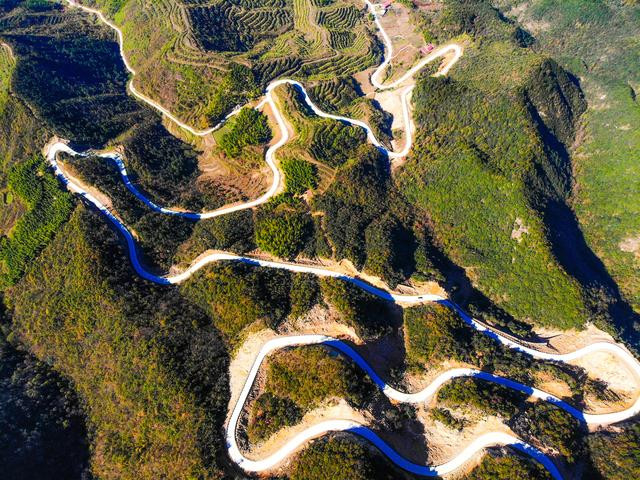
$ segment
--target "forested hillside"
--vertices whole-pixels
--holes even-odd
[[[73,386],[48,365],[36,359],[30,354],[17,350],[5,340],[7,319],[3,318],[0,327],[4,330],[0,339],[0,424],[0,443],[3,447],[0,457],[4,478],[28,478],[36,480],[44,480],[50,478],[89,478],[90,446],[91,438],[87,428],[85,415]]]
[[[640,59],[638,52],[640,5],[633,1],[611,1],[591,2],[546,0],[530,2],[504,1],[497,2],[506,14],[522,23],[536,37],[535,49],[549,53],[579,76],[589,107],[581,121],[579,133],[571,147],[575,178],[575,184],[571,205],[576,213],[586,240],[617,284],[610,280],[605,289],[615,291],[618,287],[636,311],[640,311],[639,259],[638,246],[640,190],[637,158],[640,150],[640,134],[635,126],[640,120],[640,109],[636,93],[640,87],[640,72],[637,66]]]
[[[416,139],[405,162],[387,154],[405,140],[369,86],[371,68],[382,61],[383,48],[371,15],[360,0],[230,0],[200,1],[82,0],[81,4],[97,7],[124,30],[124,51],[138,74],[127,72],[114,32],[89,14],[60,1],[0,1],[0,470],[6,478],[125,479],[251,479],[230,456],[225,423],[261,344],[271,338],[322,333],[344,339],[390,387],[413,393],[450,368],[469,368],[527,385],[524,391],[473,377],[449,379],[426,403],[392,402],[367,371],[329,342],[274,351],[265,361],[242,411],[237,432],[243,454],[258,456],[329,413],[363,422],[404,456],[419,464],[445,463],[487,428],[509,431],[552,459],[567,480],[634,478],[640,470],[640,437],[636,420],[592,430],[560,405],[562,401],[589,413],[619,411],[636,401],[632,378],[609,357],[578,363],[544,360],[499,344],[446,302],[411,306],[395,303],[384,288],[416,298],[428,291],[446,296],[482,323],[545,352],[570,348],[610,336],[639,351],[634,170],[638,79],[634,61],[639,7],[632,2],[398,1],[385,15],[407,19],[406,37],[417,36],[424,44],[456,41],[465,53],[446,76],[435,76],[437,61],[419,73],[410,99]],[[413,478],[358,436],[340,432],[314,439],[268,478],[352,480]],[[58,155],[64,172],[100,199],[130,229],[144,270],[157,284],[136,274],[124,236],[87,200],[66,190],[43,156],[43,146],[60,137],[88,156]],[[541,464],[506,447],[491,449],[459,475],[467,479],[551,479]],[[273,160],[284,178],[271,198],[254,207],[202,220],[195,213],[251,200],[266,191],[264,156],[286,134],[288,138]],[[271,104],[253,110],[269,81],[286,76],[301,80],[320,109],[366,120],[382,146],[374,147],[362,127],[314,114],[298,85],[280,85],[272,91]],[[191,137],[129,92],[131,78],[138,89],[199,129],[212,125],[238,105],[253,101],[211,135]],[[361,283],[260,266],[260,260],[360,275],[385,291],[363,290]],[[176,286],[163,282],[209,252],[245,254],[249,261],[208,264]],[[608,30],[627,47],[622,54],[597,43],[586,49],[587,37]],[[118,152],[139,195],[125,185],[119,165],[99,153]],[[558,402],[536,401],[529,387],[552,392]],[[173,208],[172,216],[150,208],[139,197]],[[282,111],[287,131],[279,129],[276,107]]]
[[[448,256],[465,269],[473,284],[507,313],[520,320],[564,327],[579,326],[588,318],[602,326],[614,325],[635,341],[634,327],[637,317],[612,283],[606,271],[584,240],[572,208],[574,160],[569,156],[581,117],[587,106],[578,79],[558,65],[545,50],[533,48],[530,41],[524,42],[521,28],[505,19],[485,1],[473,5],[454,1],[440,14],[429,14],[425,21],[432,31],[445,26],[447,32],[469,35],[473,43],[449,79],[429,79],[420,83],[414,97],[418,126],[418,142],[411,159],[398,177],[404,191],[431,218],[437,239]]]
[[[139,158],[152,168],[178,168],[167,162],[166,151],[158,150],[163,156],[161,163],[153,165],[153,151],[149,149],[149,131],[177,142],[164,129],[158,130],[159,119],[124,96],[124,84],[105,70],[69,78],[68,71],[79,72],[70,62],[82,59],[81,51],[94,51],[94,55],[79,62],[86,72],[99,65],[122,71],[121,61],[105,62],[95,52],[114,52],[115,44],[102,40],[98,28],[96,38],[77,36],[78,28],[88,27],[79,16],[64,17],[54,5],[52,14],[19,9],[3,22],[3,40],[12,48],[3,50],[3,100],[1,118],[3,132],[3,183],[6,187],[5,203],[22,203],[15,222],[5,224],[2,248],[9,283],[19,283],[3,293],[8,308],[2,331],[2,371],[3,453],[2,467],[8,478],[87,478],[88,471],[100,478],[217,478],[222,468],[219,429],[220,416],[226,409],[226,348],[202,312],[184,302],[175,291],[151,288],[135,277],[115,235],[104,222],[66,194],[45,166],[39,151],[53,132],[103,145],[148,116],[148,119],[126,135],[132,158]],[[128,104],[121,116],[111,116],[104,102],[114,106]],[[92,129],[84,129],[80,112],[94,111],[97,116],[83,117]],[[49,365],[44,365],[14,348],[25,348]],[[58,62],[43,64],[45,51]],[[176,162],[182,162],[185,146],[178,150]],[[60,380],[51,368],[69,380]],[[160,144],[169,151],[171,141]]]

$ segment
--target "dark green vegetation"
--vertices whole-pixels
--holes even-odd
[[[142,119],[142,111],[135,101],[126,94],[127,75],[119,55],[117,44],[98,38],[78,37],[73,31],[87,25],[81,16],[73,16],[65,22],[70,30],[38,32],[43,26],[36,17],[18,15],[5,22],[1,30],[12,32],[2,36],[12,47],[15,55],[19,58],[13,77],[13,90],[38,111],[38,117],[61,136],[96,146],[102,145],[106,140],[122,133],[133,124]],[[59,19],[64,13],[52,12],[50,18]]]
[[[5,264],[0,282],[10,285],[15,283],[22,275],[30,263],[43,247],[50,241],[54,234],[67,219],[72,209],[71,195],[60,190],[57,179],[45,170],[45,165],[42,157],[36,156],[13,167],[9,173],[7,183],[10,191],[15,195],[26,205],[27,211],[17,222],[8,237],[3,237],[0,242],[0,260]]]
[[[221,137],[220,146],[228,156],[237,157],[241,155],[244,147],[248,145],[261,145],[267,143],[271,138],[271,133],[266,116],[256,110],[249,108],[243,108],[231,122],[230,130]]]
[[[83,180],[85,184],[94,186],[101,192],[106,194],[112,201],[113,208],[124,222],[139,235],[142,251],[147,255],[148,263],[157,265],[166,270],[171,266],[178,246],[189,238],[194,226],[194,222],[181,217],[166,215],[152,211],[143,203],[133,196],[124,184],[121,178],[118,167],[110,160],[98,157],[64,157],[64,162],[68,171],[72,172],[76,178]]]
[[[559,455],[570,465],[584,460],[587,452],[585,445],[585,432],[579,422],[565,411],[544,401],[526,402],[527,395],[490,382],[472,378],[455,379],[441,388],[437,396],[438,402],[448,408],[457,409],[470,415],[476,414],[487,415],[496,415],[502,418],[519,437],[544,450],[549,450]]]
[[[89,459],[89,444],[84,414],[72,385],[63,379],[48,366],[25,353],[16,350],[0,336],[0,446],[0,462],[3,478],[10,479],[26,478],[37,480],[56,478],[79,480],[88,473]]]
[[[511,426],[516,433],[526,439],[534,440],[544,447],[553,449],[566,459],[569,464],[573,464],[585,454],[585,448],[582,427],[577,420],[564,411],[548,403],[541,401],[527,404],[524,410],[512,419]]]
[[[438,393],[438,401],[449,408],[479,410],[486,414],[497,415],[507,419],[511,418],[518,410],[526,398],[525,395],[502,386],[480,380],[471,378],[467,379],[455,379],[443,386]]]
[[[330,304],[339,312],[342,319],[346,324],[353,327],[360,338],[367,339],[379,338],[391,332],[397,325],[397,311],[395,306],[391,303],[374,296],[347,282],[330,278],[322,278],[320,282],[321,291],[326,302]]]
[[[495,456],[488,453],[483,459],[480,465],[475,468],[471,473],[464,477],[465,480],[510,480],[517,479],[540,480],[551,480],[552,478],[548,471],[541,465],[530,459],[519,456]]]
[[[501,345],[494,340],[470,327],[452,310],[442,305],[427,305],[406,309],[404,317],[405,325],[406,362],[409,370],[419,373],[438,366],[447,361],[463,362],[488,372],[513,379],[527,385],[537,386],[539,376],[550,374],[556,379],[566,384],[572,392],[572,396],[568,400],[577,404],[581,403],[589,383],[584,373],[579,369],[569,365],[545,361],[535,360],[530,356]]]
[[[259,396],[252,405],[247,432],[248,437],[250,442],[254,443],[266,439],[273,434],[285,427],[295,425],[301,418],[301,411],[297,404],[288,398],[282,398],[269,393],[264,393]]]
[[[197,153],[193,147],[169,134],[161,124],[158,116],[146,110],[148,117],[142,122],[136,123],[118,143],[123,149],[127,170],[132,181],[157,203],[167,206],[179,205],[192,210],[215,207],[225,202],[225,198],[195,180],[198,176]]]
[[[268,359],[266,370],[265,391],[251,404],[247,433],[250,443],[263,440],[284,427],[294,425],[299,422],[303,415],[326,402],[343,399],[355,408],[362,408],[371,401],[376,392],[375,387],[361,369],[354,365],[352,361],[323,346],[309,346],[282,351]]]
[[[453,415],[450,411],[444,408],[439,407],[435,407],[430,411],[430,415],[433,420],[439,422],[452,429],[460,431],[463,429],[466,424],[466,421]]]
[[[185,295],[199,304],[216,319],[216,326],[232,344],[240,340],[239,336],[246,327],[257,322],[262,322],[268,326],[274,328],[284,321],[291,308],[290,290],[291,282],[291,273],[284,271],[257,268],[249,265],[234,263],[220,263],[197,273],[181,287]]]
[[[366,136],[365,132],[360,128],[355,126],[345,125],[335,121],[329,120],[321,120],[314,133],[313,140],[310,146],[310,152],[315,159],[332,167],[337,167],[344,164],[349,158],[352,151],[365,142]]]
[[[310,189],[317,187],[317,168],[312,164],[304,160],[294,159],[285,159],[281,161],[281,168],[285,176],[285,180],[286,192],[293,195],[299,195],[304,193]]]
[[[364,146],[352,154],[350,161],[339,170],[331,187],[321,196],[314,199],[313,208],[324,213],[322,220],[322,230],[333,250],[333,256],[337,259],[347,258],[358,268],[365,268],[375,275],[379,275],[393,285],[405,278],[412,272],[414,261],[411,257],[416,243],[410,230],[412,221],[410,208],[399,199],[390,180],[381,154],[374,147]]]
[[[280,204],[279,198],[272,200],[266,209],[261,210],[257,216],[255,226],[255,243],[261,249],[278,257],[285,258],[293,258],[300,252],[304,245],[306,239],[310,233],[311,222],[309,216],[305,210],[300,208],[300,202],[289,203],[285,201]]]
[[[266,386],[267,391],[279,397],[290,399],[304,411],[311,410],[320,404],[323,400],[331,398],[344,398],[351,404],[355,406],[361,406],[373,392],[374,386],[359,368],[354,365],[350,359],[330,355],[331,351],[324,347],[313,347],[299,348],[285,351],[270,359],[268,364]]]
[[[591,435],[588,442],[592,461],[595,469],[602,479],[615,480],[621,480],[638,477],[640,473],[640,425],[636,424],[626,426],[616,433],[598,432]]]
[[[345,437],[333,437],[328,439],[317,441],[300,454],[290,476],[291,480],[309,480],[313,479],[340,480],[382,480],[404,478],[403,474],[392,470],[388,462],[379,455],[373,453],[363,445]]]
[[[536,39],[537,47],[550,53],[579,76],[590,107],[583,119],[581,141],[574,146],[573,156],[577,186],[573,204],[588,243],[597,254],[636,310],[640,310],[640,293],[638,251],[633,242],[638,239],[640,210],[638,163],[634,161],[640,151],[640,135],[634,126],[640,121],[640,107],[636,96],[640,85],[640,73],[637,67],[640,58],[637,47],[640,36],[640,5],[635,1],[577,1],[535,0],[516,12],[511,9],[517,2],[502,0],[497,3],[507,15],[516,17]],[[545,18],[545,28],[540,28],[541,18]]]
[[[248,210],[232,213],[197,222],[194,227],[192,235],[181,247],[178,253],[178,260],[188,264],[200,254],[208,249],[213,249],[244,253],[252,250],[256,247],[253,238],[253,213]]]
[[[179,295],[177,290],[152,285],[135,276],[128,265],[125,251],[116,237],[98,215],[79,208],[40,257],[38,264],[16,286],[7,298],[13,317],[13,334],[40,356],[48,359],[56,369],[71,379],[86,408],[88,420],[94,433],[92,441],[92,470],[97,477],[118,479],[216,477],[219,466],[216,459],[221,450],[220,425],[228,400],[226,375],[227,363],[226,347],[204,313]]]
[[[419,126],[417,142],[412,158],[400,175],[403,188],[413,201],[430,213],[437,237],[443,242],[445,252],[462,265],[474,265],[474,282],[483,293],[496,300],[501,307],[516,318],[567,328],[582,325],[586,313],[579,285],[564,270],[555,257],[540,215],[534,208],[533,202],[552,202],[544,195],[555,196],[557,188],[561,188],[566,171],[555,171],[544,153],[544,145],[534,129],[535,124],[529,119],[524,102],[518,108],[510,98],[488,97],[482,92],[451,80],[426,79],[418,85],[413,97]],[[578,95],[578,91],[568,83],[563,96]],[[539,185],[540,192],[531,191]],[[545,208],[540,203],[535,208]]]

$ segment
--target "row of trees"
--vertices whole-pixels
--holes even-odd
[[[8,176],[8,188],[27,205],[27,212],[18,220],[9,236],[0,238],[0,258],[4,265],[4,271],[1,278],[2,284],[9,285],[16,283],[35,257],[49,242],[60,227],[68,218],[71,212],[73,204],[70,194],[60,189],[57,181],[50,172],[46,172],[46,165],[41,156],[35,156],[30,159],[13,167]]]

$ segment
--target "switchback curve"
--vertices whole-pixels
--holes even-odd
[[[135,241],[124,224],[93,196],[67,178],[57,163],[57,152],[77,153],[64,144],[54,144],[46,153],[55,173],[68,188],[90,202],[112,221],[126,239],[132,263],[137,273],[147,280],[162,284],[174,284],[185,280],[197,270],[210,263],[218,261],[237,261],[267,267],[334,277],[348,281],[373,294],[385,299],[408,304],[439,301],[457,310],[470,325],[510,347],[529,353],[535,357],[567,361],[580,356],[577,352],[561,355],[547,353],[528,348],[479,324],[450,302],[436,295],[400,295],[374,287],[362,280],[317,267],[261,260],[225,253],[213,253],[197,261],[181,274],[167,277],[158,276],[144,269],[138,258]],[[280,461],[309,439],[328,431],[347,430],[366,438],[374,444],[397,465],[418,474],[431,476],[448,473],[458,468],[476,451],[491,445],[510,445],[538,459],[557,479],[561,477],[555,465],[539,451],[516,438],[503,433],[491,433],[480,437],[451,461],[439,467],[431,467],[415,465],[403,458],[370,430],[353,422],[331,421],[316,425],[299,435],[296,441],[285,446]],[[283,127],[281,116],[270,93],[278,84],[289,83],[301,90],[306,102],[318,115],[360,126],[366,130],[368,139],[379,148],[387,150],[376,138],[368,125],[353,119],[325,114],[315,107],[301,84],[295,80],[283,79],[273,82],[267,88],[265,99],[273,108],[282,132],[282,139],[269,149],[272,153],[267,158],[267,162],[274,173],[274,182],[268,192],[258,199],[251,202],[205,213],[181,212],[157,206],[138,192],[137,197],[143,199],[152,208],[163,213],[188,216],[195,219],[209,218],[258,205],[268,200],[276,191],[280,182],[280,174],[273,160],[273,153],[288,140],[288,135]],[[436,58],[452,53],[452,58],[438,74],[446,74],[462,55],[462,48],[457,45],[448,45],[436,50],[397,80],[387,85],[377,80],[392,59],[392,43],[382,26],[373,5],[369,0],[365,0],[383,37],[386,46],[385,59],[371,77],[372,84],[379,89],[397,88],[428,63]],[[161,105],[137,91],[131,78],[129,88],[132,94],[160,112],[183,129],[196,136],[204,136],[219,128],[220,124],[207,130],[197,130],[182,122]],[[407,155],[412,145],[411,123],[408,100],[412,86],[408,86],[401,94],[406,133],[405,148],[400,152],[386,152],[391,159]],[[128,61],[124,52],[122,31],[99,11],[79,4],[73,0],[67,0],[68,4],[97,15],[101,21],[117,32],[120,50],[125,67],[134,77],[136,73]],[[607,424],[623,420],[638,413],[639,400],[630,409],[594,419],[574,409],[573,416],[581,416],[583,422]],[[640,368],[635,358],[620,346],[608,343],[592,345],[583,349],[587,354],[600,349],[622,351],[626,361],[637,373]],[[252,470],[251,460],[234,457],[233,446],[230,442],[229,453],[244,469]],[[511,388],[532,389],[505,378],[500,382],[511,382]],[[483,372],[474,371],[463,376],[489,375]],[[540,398],[556,398],[538,390]],[[119,163],[113,154],[100,154]],[[332,342],[334,347],[336,340],[324,338],[324,342]],[[238,112],[238,107],[227,118]],[[122,175],[124,163],[119,166]],[[256,359],[257,368],[262,363]],[[129,181],[127,186],[135,188]]]

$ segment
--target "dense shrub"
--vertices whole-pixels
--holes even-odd
[[[174,257],[179,245],[190,237],[195,221],[182,217],[168,215],[153,211],[131,193],[123,183],[117,166],[109,160],[98,157],[69,157],[64,159],[66,164],[71,165],[73,174],[88,184],[93,186],[109,197],[116,212],[124,221],[126,225],[139,235],[139,242],[142,251],[146,256],[146,262],[166,270],[172,265]]]
[[[392,288],[410,275],[414,266],[412,261],[406,258],[410,255],[414,241],[412,233],[405,228],[392,214],[388,213],[376,218],[367,227],[365,231],[366,260],[364,265],[367,272],[380,277],[389,283]]]
[[[309,232],[309,220],[307,215],[286,210],[280,210],[280,212],[272,216],[266,214],[262,215],[256,220],[255,231],[255,235],[256,245],[261,249],[278,257],[290,259],[294,257],[300,251]]]
[[[274,327],[284,320],[290,311],[290,296],[291,274],[282,270],[262,269],[244,264],[231,262],[217,264],[212,267],[197,273],[183,285],[182,290],[186,296],[193,299],[209,313],[215,324],[224,334],[229,342],[234,343],[239,340],[239,336],[244,328],[258,321],[263,321],[269,326]]]
[[[317,177],[317,168],[312,164],[306,161],[297,159],[285,159],[281,161],[281,167],[285,177],[285,184],[287,193],[294,195],[298,195],[316,187],[318,182]]]
[[[513,430],[524,438],[534,440],[548,448],[552,448],[565,458],[571,464],[575,463],[585,452],[582,426],[577,419],[558,407],[543,401],[539,401],[532,403],[528,403],[525,410],[512,420],[510,424]]]
[[[392,303],[378,298],[347,282],[331,278],[322,278],[320,282],[322,294],[326,302],[335,307],[344,322],[355,329],[356,333],[363,339],[371,339],[380,337],[391,332],[397,325],[397,314]]]
[[[404,317],[406,332],[407,362],[412,368],[425,369],[444,360],[453,360],[462,361],[467,358],[469,342],[471,332],[454,310],[441,305],[430,306],[406,309]]]
[[[603,479],[614,480],[624,480],[632,478],[640,478],[640,424],[636,424],[624,427],[620,432],[613,433],[604,431],[591,434],[588,438],[588,444],[593,465]]]
[[[195,226],[182,255],[188,263],[194,258],[209,249],[230,251],[238,253],[245,253],[254,249],[253,213],[249,210],[241,210],[209,219],[199,221]]]
[[[294,318],[300,317],[309,311],[315,305],[319,302],[321,297],[319,284],[317,279],[314,275],[308,274],[295,274],[292,279],[291,288],[291,311],[290,315]]]
[[[126,88],[127,74],[120,57],[117,43],[75,34],[71,31],[60,39],[48,31],[33,35],[12,35],[11,41],[15,54],[19,58],[13,79],[13,89],[35,109],[43,120],[59,135],[94,146],[104,145],[109,139],[114,138],[144,118],[144,111],[133,98],[128,96]]]
[[[464,419],[458,418],[453,415],[449,410],[442,408],[437,407],[432,409],[429,413],[433,420],[437,421],[450,428],[456,430],[461,431],[464,427],[466,423]]]
[[[267,143],[272,138],[271,130],[268,124],[268,120],[266,116],[257,110],[250,108],[244,108],[232,119],[230,130],[223,135],[220,140],[220,146],[229,157],[236,157],[240,156],[244,147],[248,145],[259,145]]]
[[[523,405],[526,395],[503,386],[474,378],[461,378],[453,380],[442,387],[437,394],[438,401],[448,407],[466,409],[470,407],[481,411],[487,414],[498,415],[506,419],[511,418]]]
[[[257,398],[251,405],[250,417],[247,432],[250,441],[254,443],[266,439],[273,434],[285,427],[295,425],[301,418],[301,413],[300,409],[294,402],[287,398],[282,398],[269,393],[264,393]]]
[[[132,225],[131,225],[140,236],[144,251],[150,258],[150,263],[158,265],[168,270],[172,265],[178,246],[188,239],[191,234],[194,225],[192,221],[183,217],[163,214],[159,213],[149,212]]]
[[[530,459],[519,456],[503,456],[497,457],[487,453],[479,465],[471,473],[464,477],[464,480],[511,480],[515,479],[540,480],[551,480],[552,478],[548,471],[540,464]]]
[[[365,447],[357,443],[343,439],[318,440],[301,453],[294,466],[291,475],[291,480],[309,480],[313,479],[340,480],[370,480],[378,478],[385,478],[372,465],[369,454]]]
[[[289,399],[305,411],[315,408],[324,400],[332,397],[345,399],[355,406],[361,407],[375,389],[368,377],[348,359],[338,356],[329,355],[333,351],[317,346],[313,346],[283,351],[269,360],[267,373],[266,390],[276,396]]]
[[[368,146],[353,152],[347,151],[352,160],[339,171],[333,183],[327,192],[313,201],[314,209],[324,212],[323,229],[334,249],[334,254],[337,259],[350,259],[357,268],[362,268],[366,260],[366,251],[364,233],[366,228],[374,219],[378,218],[387,205],[389,182],[383,159],[378,151]]]
[[[159,116],[149,114],[149,119],[136,125],[123,140],[124,154],[128,172],[133,181],[141,188],[157,203],[166,206],[182,206],[189,209],[196,210],[215,202],[205,201],[200,197],[207,197],[207,193],[199,190],[196,181],[199,174],[198,165],[198,152],[190,145],[171,135],[163,125]]]
[[[477,331],[466,324],[455,311],[443,305],[438,304],[408,308],[404,312],[407,358],[407,366],[412,370],[423,371],[449,360],[468,363],[480,369],[517,380],[524,384],[535,385],[537,381],[536,374],[543,373],[567,384],[573,395],[573,401],[580,401],[588,384],[584,375],[579,369],[567,365],[546,361],[534,360],[531,356],[506,347],[484,334]]]

